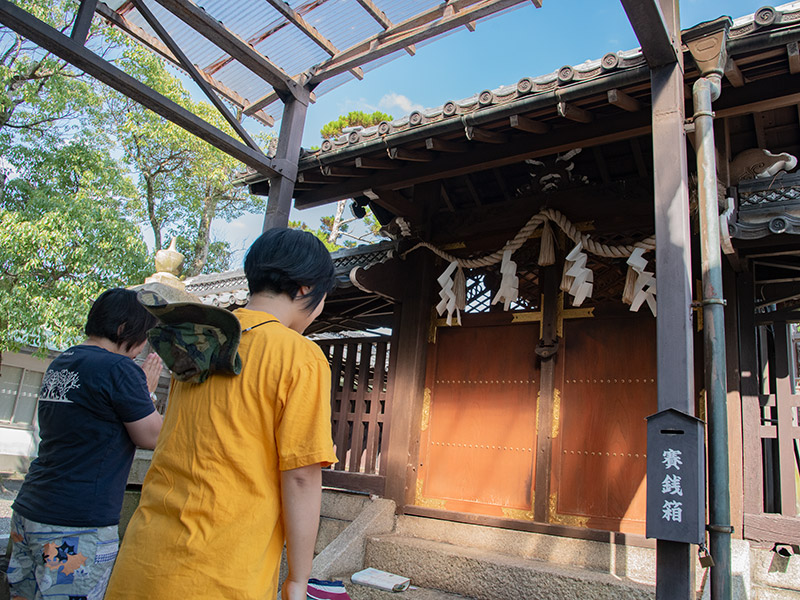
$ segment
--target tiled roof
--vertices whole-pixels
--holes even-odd
[[[224,307],[235,305],[241,306],[247,303],[249,296],[247,282],[243,268],[225,272],[200,275],[185,279],[186,291],[198,296],[204,303]],[[376,244],[344,249],[332,253],[336,275],[339,287],[347,287],[351,285],[349,278],[350,271],[357,266],[364,267],[381,262],[391,257],[392,253],[396,248],[396,242],[388,241]]]
[[[332,140],[324,140],[316,153],[306,154],[301,164],[340,150],[384,138],[418,127],[457,118],[495,106],[509,104],[526,97],[543,94],[581,82],[628,70],[636,69],[646,65],[641,48],[606,54],[600,59],[590,60],[575,66],[565,66],[551,73],[535,77],[524,77],[515,84],[503,86],[493,90],[485,90],[464,99],[449,101],[438,107],[415,112],[390,122],[384,122],[372,127],[349,131]],[[731,41],[758,33],[766,28],[774,29],[783,25],[796,25],[800,20],[800,2],[796,1],[775,8],[765,7],[753,14],[737,18],[733,23],[728,36]]]

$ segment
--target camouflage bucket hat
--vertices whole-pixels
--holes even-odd
[[[241,372],[242,363],[237,351],[241,337],[241,326],[235,315],[225,309],[204,304],[196,297],[182,290],[160,283],[148,283],[137,291],[137,300],[161,322],[148,333],[148,340],[153,348],[178,380],[201,383],[214,371],[236,375]]]

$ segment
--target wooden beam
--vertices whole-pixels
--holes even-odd
[[[410,150],[400,147],[395,147],[393,148],[388,148],[387,151],[389,157],[394,160],[405,160],[415,162],[429,162],[433,160],[434,156],[428,152],[424,151],[418,151]]]
[[[425,141],[426,148],[429,150],[443,152],[455,153],[466,152],[469,148],[464,144],[437,138],[427,138]]]
[[[319,46],[323,49],[331,56],[337,55],[339,51],[326,37],[322,36],[316,28],[306,22],[302,16],[290,7],[288,3],[282,0],[265,0],[285,18]],[[351,73],[360,80],[364,78],[364,72],[359,66],[350,70]]]
[[[420,207],[416,205],[397,191],[388,189],[372,189],[367,191],[366,195],[374,202],[397,216],[407,217],[414,221],[418,221],[421,215]]]
[[[526,0],[454,0],[453,2],[440,4],[359,43],[311,69],[309,83],[314,85],[351,69],[382,57],[413,44],[424,41],[521,3]],[[448,6],[455,9],[449,17],[444,15]]]
[[[468,172],[463,178],[466,186],[476,206],[480,206],[483,204],[471,178],[471,176]]]
[[[608,185],[610,182],[610,178],[606,162],[600,146],[594,146],[592,150],[593,150],[594,157],[603,183]]]
[[[290,212],[295,192],[294,183],[297,178],[298,162],[301,149],[301,144],[308,104],[289,95],[285,100],[275,157],[278,172],[269,181],[269,195],[262,228],[262,232],[272,228],[284,228],[288,226]]]
[[[322,174],[331,177],[364,177],[368,175],[365,172],[356,168],[350,167],[328,166],[322,166]]]
[[[728,57],[725,67],[724,73],[729,82],[735,87],[742,87],[745,83],[744,77],[736,62],[732,57]]]
[[[148,47],[167,61],[179,68],[183,68],[178,60],[160,40],[129,21],[126,17],[111,9],[104,2],[97,2],[96,12],[110,23],[117,27],[137,41]],[[247,100],[218,81],[213,76],[198,68],[198,73],[211,85],[214,90],[238,107],[243,108],[251,103]],[[275,121],[273,117],[259,110],[247,114],[268,126],[272,127]]]
[[[280,68],[242,39],[190,0],[154,0],[193,29],[275,88],[277,92],[291,95],[301,102],[308,103],[308,91],[301,86]]]
[[[442,199],[449,211],[450,212],[455,212],[455,210],[451,200],[450,199],[446,186],[446,182],[442,179],[440,189]]]
[[[512,199],[508,189],[505,179],[499,168],[493,168],[492,171],[503,196],[504,200],[508,201]]]
[[[92,20],[98,0],[81,0],[77,15],[71,33],[71,38],[78,43],[85,44],[88,36]]]
[[[658,0],[621,0],[629,21],[640,44],[644,56],[650,68],[655,68],[678,62],[680,61],[681,55],[680,49],[669,28],[663,14]]]
[[[390,29],[393,25],[384,12],[379,9],[371,0],[356,0],[370,15],[374,19],[385,29]],[[412,56],[416,54],[416,48],[413,44],[404,48],[407,53]]]
[[[610,104],[629,112],[635,112],[641,110],[641,104],[639,101],[620,90],[612,89],[607,92],[607,97]]]
[[[563,102],[558,102],[557,109],[559,116],[574,121],[582,123],[590,123],[593,119],[593,115],[589,112],[574,105]]]
[[[197,136],[268,177],[277,174],[275,163],[263,154],[251,148],[206,122],[176,103],[148,87],[58,31],[6,0],[0,0],[0,23],[109,86]]]
[[[316,184],[336,183],[339,180],[335,177],[323,175],[318,169],[312,169],[312,170],[300,172],[297,177],[297,183]]]
[[[757,142],[757,148],[766,149],[767,142],[766,141],[766,136],[764,124],[765,116],[763,112],[753,113],[753,119]]]
[[[393,170],[400,168],[399,164],[389,160],[369,158],[367,157],[357,157],[354,162],[356,168],[365,169]]]
[[[641,147],[637,138],[632,138],[630,141],[630,145],[632,152],[639,176],[644,179],[648,177],[649,175],[644,159]]]
[[[519,130],[537,134],[543,134],[548,132],[550,128],[547,124],[524,117],[520,115],[511,115],[509,118],[509,122],[511,127]]]
[[[256,150],[261,151],[259,147],[236,118],[230,112],[227,107],[219,98],[206,80],[200,74],[198,69],[190,61],[166,30],[147,7],[142,0],[132,0],[133,4],[145,20],[178,60],[182,67],[192,78],[201,89],[210,101],[247,145]]]
[[[471,126],[465,126],[465,133],[468,140],[494,144],[504,144],[508,142],[509,138],[507,135],[484,129]]]
[[[522,136],[507,144],[473,146],[468,153],[450,154],[438,154],[436,160],[423,162],[394,171],[374,174],[369,179],[343,183],[300,195],[296,199],[296,206],[306,208],[350,197],[369,187],[377,187],[398,189],[427,181],[441,180],[450,177],[455,177],[471,172],[520,162],[528,158],[536,158],[568,151],[578,147],[588,148],[594,145],[610,143],[650,134],[651,116],[646,110],[638,113],[621,114],[617,117],[602,119],[585,126],[563,128],[549,136]]]
[[[790,74],[796,74],[800,72],[800,50],[798,47],[798,42],[794,41],[787,44],[787,55],[789,64]]]

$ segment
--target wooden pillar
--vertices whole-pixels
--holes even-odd
[[[280,175],[270,178],[269,196],[262,231],[277,227],[287,227],[297,172],[297,165],[299,158],[304,125],[309,101],[308,96],[301,99],[289,96],[285,100],[284,107],[274,164]]]
[[[723,294],[727,301],[725,312],[725,331],[726,353],[728,434],[731,523],[734,529],[733,536],[741,539],[743,529],[744,475],[745,471],[743,445],[742,394],[740,387],[740,369],[738,349],[739,345],[739,321],[737,317],[738,308],[737,295],[736,274],[726,260],[723,264]]]
[[[739,334],[738,342],[739,346],[740,387],[742,408],[743,457],[745,474],[744,483],[744,513],[757,515],[764,512],[763,499],[763,484],[762,445],[760,432],[761,420],[759,369],[757,350],[757,334],[754,313],[754,287],[751,273],[747,272],[737,275],[737,295]]]
[[[780,476],[780,499],[781,515],[789,517],[797,516],[795,481],[795,464],[793,418],[795,407],[791,381],[791,354],[789,325],[784,321],[774,323],[775,368],[775,397],[777,408],[777,427],[779,470]]]
[[[433,304],[433,291],[436,281],[435,256],[424,249],[419,249],[406,257],[406,274],[402,279],[404,284],[401,302],[399,324],[393,338],[392,348],[396,355],[394,378],[395,383],[391,405],[390,426],[386,455],[386,486],[385,497],[394,500],[401,511],[404,505],[413,503],[415,496],[420,444],[420,426],[425,390],[426,365]],[[413,201],[422,216],[420,225],[424,235],[430,234],[427,230],[433,213],[439,200],[440,186],[438,181],[415,186]]]
[[[534,504],[533,508],[535,521],[547,523],[550,492],[550,472],[552,461],[552,439],[553,409],[555,389],[555,370],[558,353],[548,358],[541,359],[540,370],[540,382],[537,412],[537,445]],[[544,344],[558,343],[557,324],[559,308],[557,303],[562,300],[559,294],[559,287],[561,270],[559,266],[554,265],[542,268],[543,291],[542,314],[540,337]]]
[[[656,269],[658,280],[657,352],[657,367],[658,411],[673,408],[694,415],[693,347],[691,311],[692,287],[690,222],[686,144],[684,125],[684,80],[682,56],[678,56],[680,61],[651,69],[654,176],[655,229],[656,235]],[[691,544],[657,540],[657,600],[676,599],[686,600],[695,598],[694,558]],[[676,0],[661,1],[665,21],[673,36],[680,31],[678,9]]]
[[[413,502],[419,450],[419,428],[423,402],[427,349],[432,307],[430,297],[435,277],[433,269],[434,257],[424,249],[411,254],[407,259],[406,284],[400,307],[392,344],[392,351],[395,355],[394,386],[390,409],[388,438],[382,470],[386,477],[385,497],[395,501],[400,510],[404,505]]]

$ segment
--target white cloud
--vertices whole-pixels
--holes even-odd
[[[383,96],[378,103],[379,109],[391,111],[394,108],[399,109],[403,115],[416,111],[422,110],[424,108],[421,104],[415,103],[406,96],[392,92]],[[401,115],[394,115],[396,118]]]

